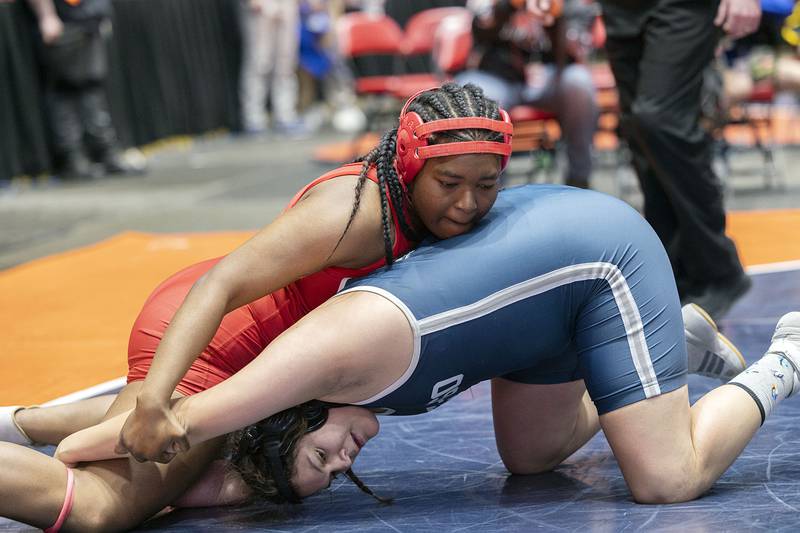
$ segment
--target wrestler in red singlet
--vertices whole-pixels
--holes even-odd
[[[346,279],[362,276],[384,265],[384,258],[366,267],[355,269],[330,267],[300,279],[287,286],[226,314],[217,332],[207,347],[193,363],[176,388],[181,394],[190,395],[212,387],[234,374],[262,352],[269,343],[303,316],[335,294]],[[170,322],[195,282],[223,258],[219,257],[198,263],[178,272],[159,285],[148,298],[133,326],[128,349],[128,382],[139,381],[145,378],[157,348]],[[353,163],[328,172],[306,186],[292,199],[286,209],[292,208],[308,190],[320,183],[337,177],[359,175],[362,163]],[[399,228],[396,214],[392,208],[395,240],[393,248],[393,257],[399,257],[411,249],[411,244]],[[371,168],[368,174],[369,180],[378,183],[375,169]]]

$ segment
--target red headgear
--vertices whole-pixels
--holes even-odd
[[[415,98],[424,92],[439,88],[435,87],[420,91],[409,98],[401,111],[397,135],[395,164],[401,181],[404,185],[410,184],[423,166],[426,158],[472,153],[489,153],[501,155],[501,171],[506,167],[511,153],[511,141],[513,129],[508,113],[502,109],[498,109],[502,120],[496,120],[484,117],[464,117],[435,120],[425,123],[416,112],[407,112],[408,107]],[[437,132],[462,129],[485,129],[503,134],[503,142],[485,141],[463,141],[439,144],[428,146],[427,136]]]

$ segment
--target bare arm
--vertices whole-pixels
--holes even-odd
[[[393,304],[382,296],[360,292],[337,297],[312,312],[272,342],[261,355],[229,379],[201,393],[174,401],[174,412],[184,432],[187,447],[256,422],[277,412],[312,399],[319,399],[343,403],[357,402],[384,390],[407,370],[413,351],[413,334],[405,315]],[[62,441],[55,456],[68,464],[119,457],[113,447],[127,412],[100,424],[73,434]],[[164,438],[152,443],[157,452],[173,456],[179,449],[176,439]]]
[[[383,248],[377,204],[377,186],[369,181],[365,187],[360,210],[347,234],[338,248],[334,249],[350,215],[354,178],[332,180],[315,187],[296,205],[222,260],[194,285],[174,317],[157,349],[150,369],[137,399],[137,407],[122,431],[120,451],[129,450],[137,458],[153,460],[170,460],[155,454],[151,445],[166,434],[178,437],[182,432],[179,422],[169,408],[169,400],[176,386],[194,360],[212,339],[226,313],[278,289],[301,277],[333,265],[348,266],[364,266],[381,257]]]

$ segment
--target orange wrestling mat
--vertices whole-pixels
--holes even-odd
[[[169,275],[195,262],[227,253],[249,237],[250,233],[228,233],[162,235],[139,233],[124,233],[90,246],[40,259],[0,272],[0,405],[44,402],[125,375],[127,371],[126,358],[129,332],[142,304],[153,288]]]
[[[157,235],[140,233],[125,233],[91,246],[37,260],[0,273],[0,405],[40,403],[125,376],[128,333],[141,305],[151,290],[168,275],[194,262],[224,254],[248,238],[250,233],[229,233]],[[744,263],[749,266],[760,264],[800,260],[800,210],[736,212],[729,214],[729,232],[736,241]]]

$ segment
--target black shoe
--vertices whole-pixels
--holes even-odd
[[[744,273],[739,274],[739,275],[710,283],[699,295],[690,295],[685,298],[685,303],[695,303],[705,310],[716,321],[723,317],[737,300],[746,294],[752,285],[752,281],[750,277]]]
[[[96,179],[102,176],[102,171],[95,165],[81,152],[73,152],[63,156],[62,160],[56,171],[56,175],[63,180],[68,181],[86,181]]]

